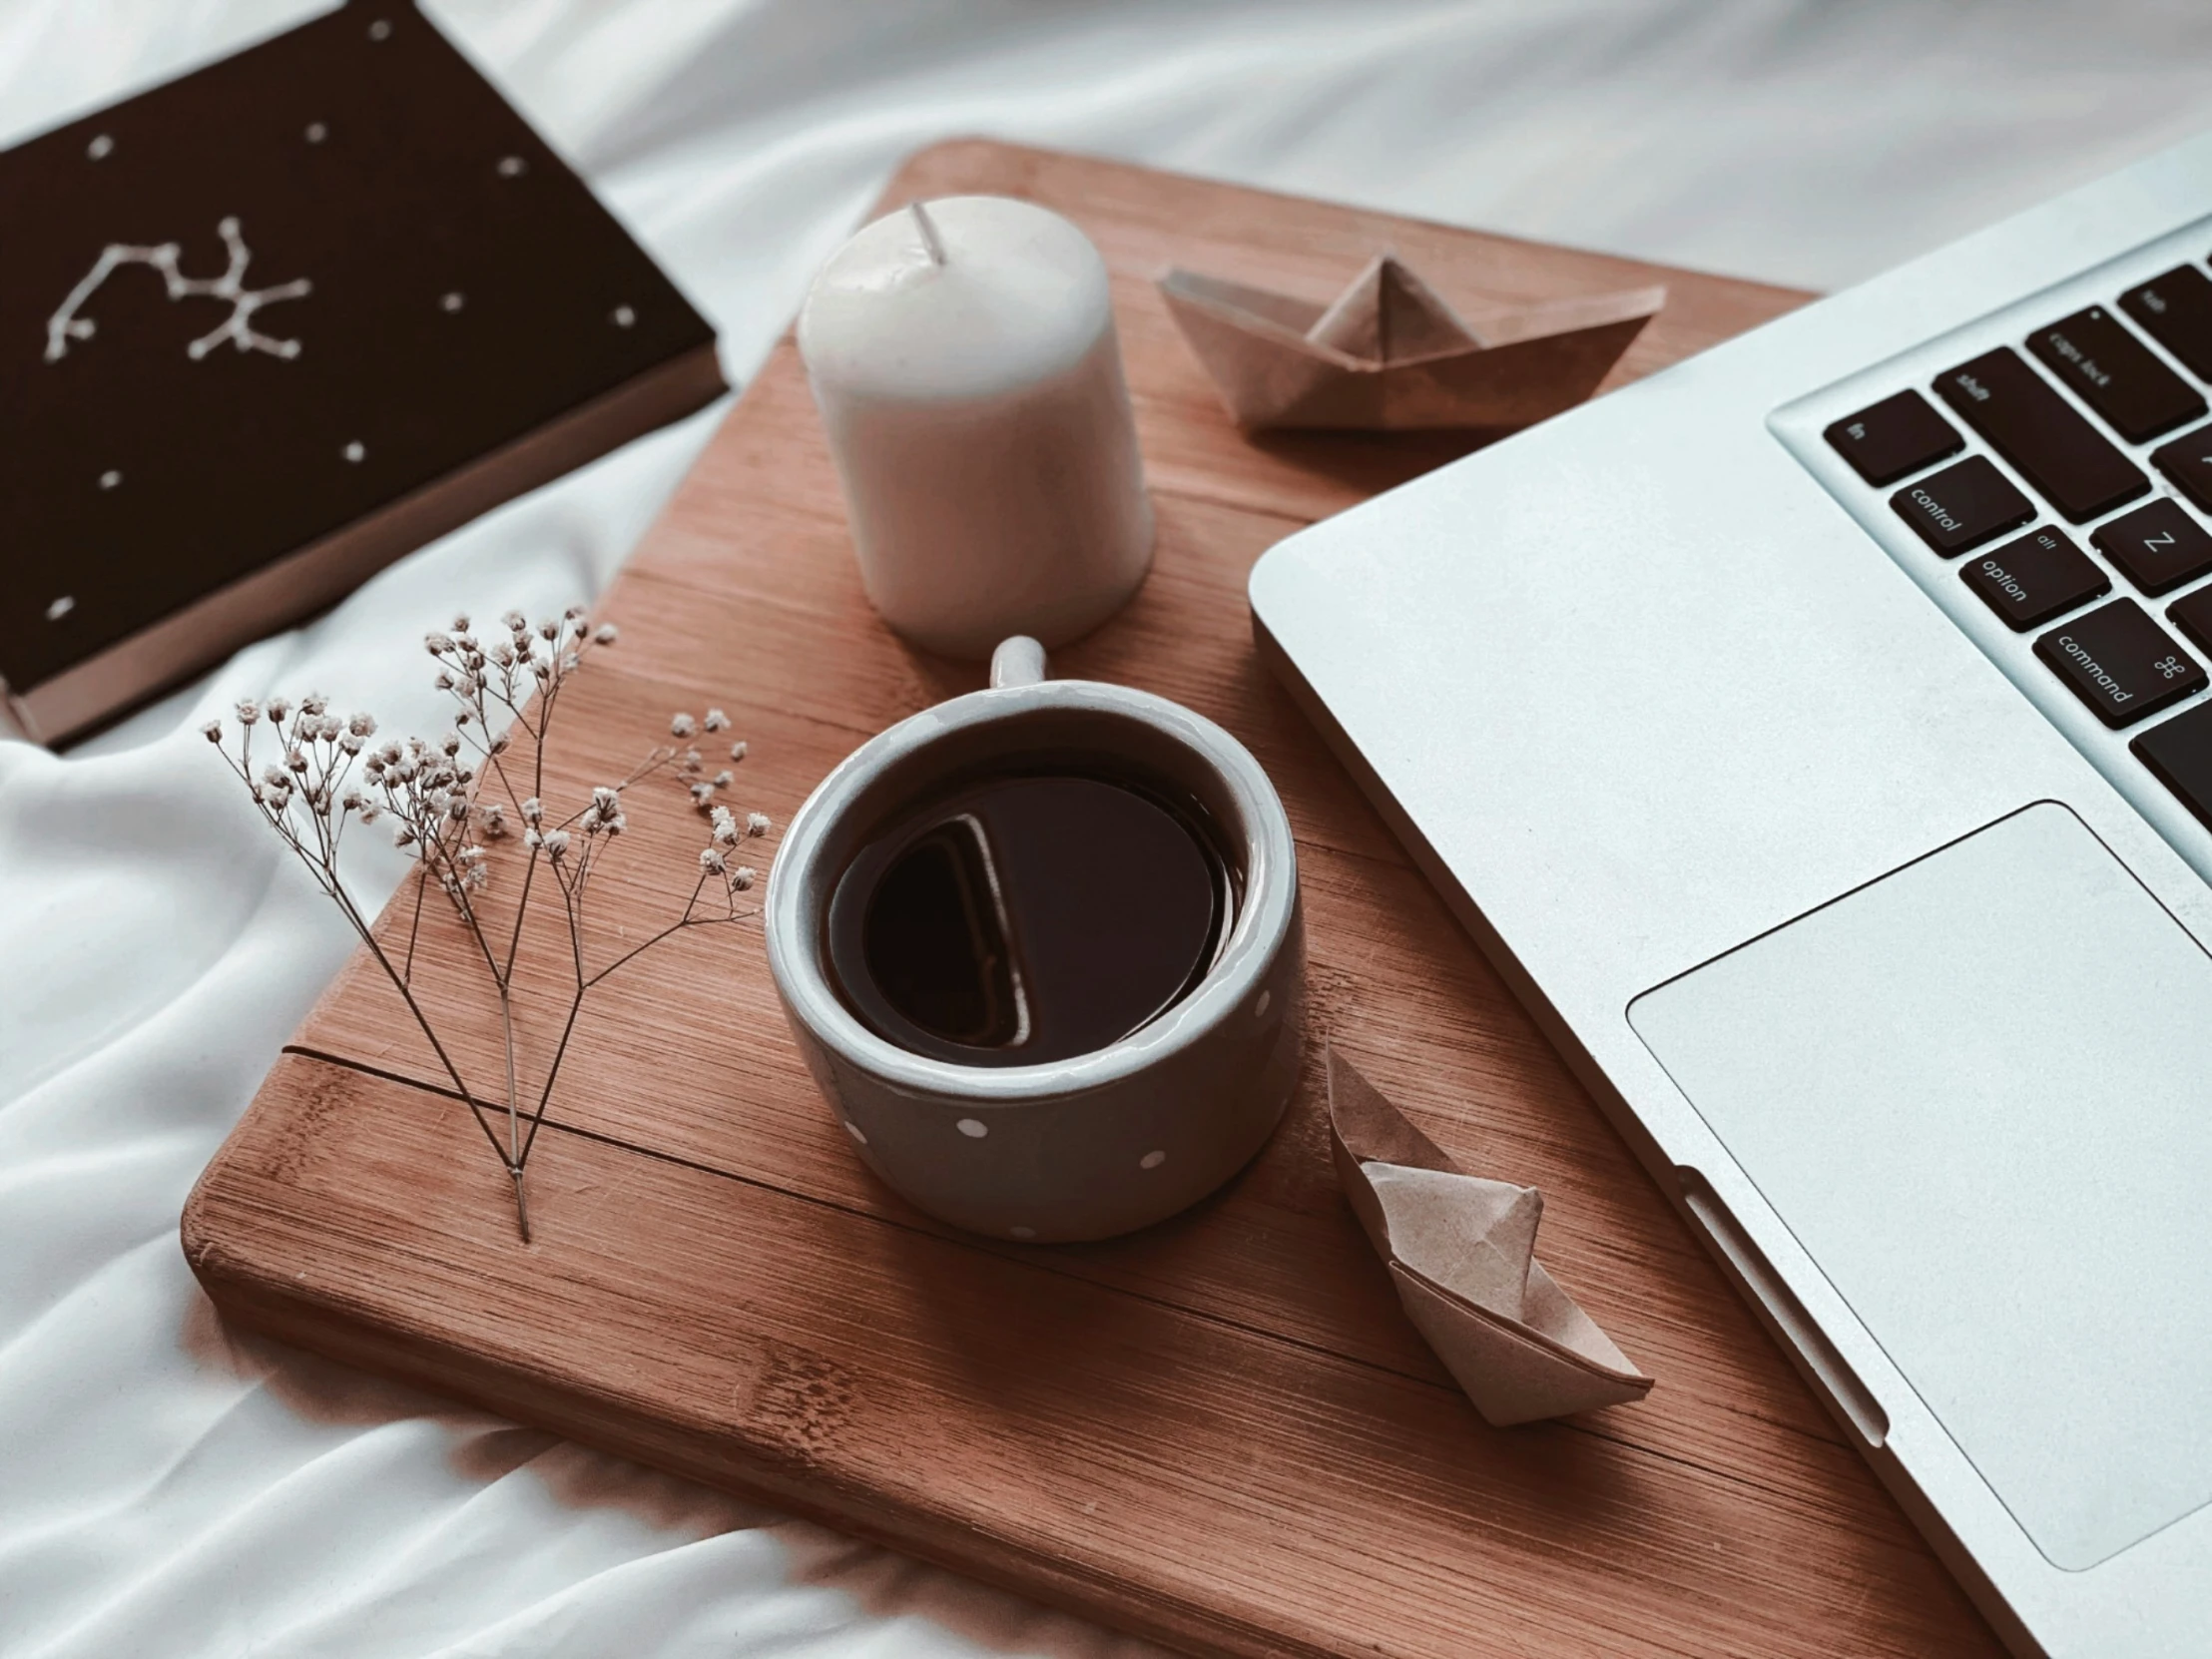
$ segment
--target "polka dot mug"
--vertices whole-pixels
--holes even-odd
[[[1211,1193],[1254,1157],[1278,1125],[1299,1076],[1305,999],[1303,930],[1294,842],[1281,802],[1251,753],[1214,723],[1158,696],[1102,683],[1045,678],[1044,652],[1032,639],[1012,638],[994,655],[990,687],[924,711],[869,741],[833,770],[789,824],[771,874],[765,913],[770,964],[799,1045],[851,1149],[884,1181],[928,1214],[994,1238],[1050,1243],[1109,1238],[1165,1219]],[[897,1045],[861,1019],[841,994],[829,958],[828,920],[837,880],[883,823],[977,770],[1018,766],[1041,757],[1132,769],[1194,799],[1217,830],[1239,891],[1225,939],[1189,990],[1128,1034],[1095,1050],[1034,1064],[970,1064]]]

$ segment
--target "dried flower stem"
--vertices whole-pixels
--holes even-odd
[[[757,872],[729,862],[729,850],[773,828],[759,813],[741,823],[713,798],[733,780],[727,769],[705,782],[698,750],[658,746],[620,784],[596,788],[589,802],[550,824],[543,803],[547,738],[562,691],[593,649],[616,641],[612,626],[590,627],[580,607],[531,627],[518,612],[504,618],[508,638],[484,646],[458,617],[451,634],[428,634],[424,645],[440,666],[435,683],[457,703],[453,729],[435,746],[416,739],[367,748],[376,724],[370,717],[332,718],[322,697],[237,706],[237,753],[226,747],[223,722],[204,727],[262,815],[339,909],[396,991],[511,1179],[520,1237],[532,1238],[524,1173],[588,992],[645,951],[687,929],[753,920],[760,912],[738,906]],[[595,972],[585,965],[585,899],[599,860],[627,825],[622,792],[665,769],[687,778],[691,801],[712,823],[693,890],[675,920]],[[493,1121],[499,1107],[471,1090],[411,984],[427,893],[433,882],[443,892],[491,978],[500,1009],[504,1071],[504,1141]],[[559,889],[574,982],[562,1030],[533,1108],[521,1107],[514,978],[531,895],[542,863]],[[337,859],[347,824],[391,818],[394,840],[417,864],[404,955],[395,963],[341,883]],[[512,926],[496,932],[475,901],[490,881],[486,842],[509,837],[518,823],[526,856]],[[534,740],[528,794],[516,789],[507,764],[513,726]],[[280,763],[254,774],[255,733],[266,724],[280,749]],[[671,734],[689,739],[702,724],[681,713],[671,720]],[[716,708],[704,718],[709,733],[727,729],[729,718]],[[701,911],[712,888],[724,902]],[[492,781],[506,800],[485,799]]]

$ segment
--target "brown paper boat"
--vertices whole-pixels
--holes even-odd
[[[1332,1142],[1340,1181],[1376,1251],[1385,1260],[1405,1312],[1487,1421],[1501,1427],[1643,1398],[1653,1385],[1532,1257],[1543,1201],[1536,1190],[1466,1175],[1334,1049],[1328,1056]]]
[[[1543,419],[1587,398],[1666,298],[1664,286],[1547,302],[1487,316],[1477,331],[1391,255],[1377,257],[1330,306],[1177,268],[1157,282],[1174,316],[1239,424],[1247,428],[1513,428]]]

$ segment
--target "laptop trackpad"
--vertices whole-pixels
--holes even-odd
[[[2027,809],[1635,999],[1628,1012],[1634,1028],[2041,1551],[2057,1567],[2086,1569],[2212,1499],[2212,960],[2069,810],[2047,802]]]

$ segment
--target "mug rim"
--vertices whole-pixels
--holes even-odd
[[[812,1036],[847,1064],[902,1092],[987,1108],[1017,1108],[1115,1084],[1203,1041],[1239,1011],[1267,973],[1294,921],[1297,901],[1296,847],[1281,801],[1251,752],[1221,726],[1160,696],[1105,682],[1063,678],[977,690],[911,716],[865,742],[830,771],[791,820],[770,872],[763,917],[770,968],[787,1008]],[[966,731],[1028,712],[1058,710],[1120,717],[1148,727],[1196,756],[1224,782],[1241,818],[1246,866],[1243,904],[1213,969],[1188,994],[1132,1032],[1095,1051],[1027,1065],[971,1066],[917,1054],[872,1031],[847,1007],[829,979],[821,950],[805,923],[808,868],[871,783],[888,767]],[[822,889],[819,905],[826,919],[829,892]]]

